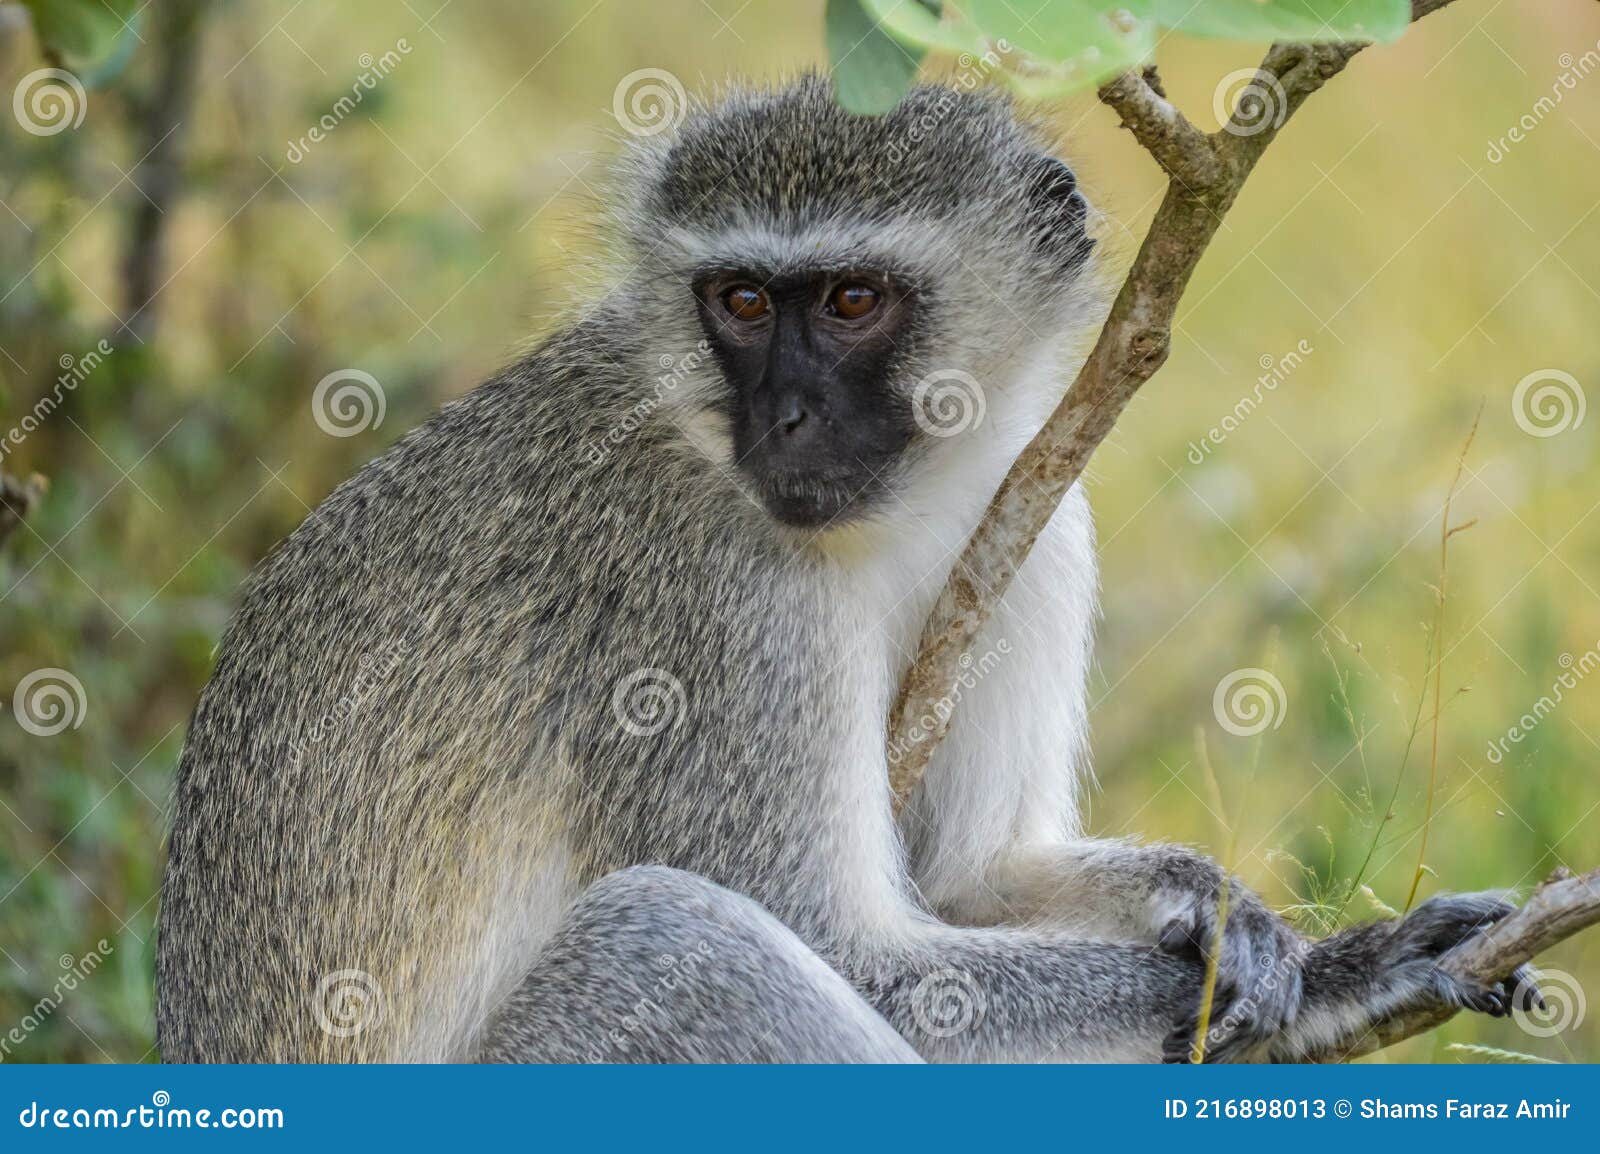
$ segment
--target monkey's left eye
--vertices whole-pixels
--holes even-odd
[[[830,295],[828,302],[828,310],[835,315],[848,319],[858,319],[872,313],[880,302],[880,295],[877,290],[867,285],[859,283],[846,283],[835,288]]]
[[[725,292],[722,299],[725,307],[732,315],[741,320],[750,321],[757,320],[766,314],[769,308],[769,301],[766,293],[759,288],[749,285],[736,285]]]

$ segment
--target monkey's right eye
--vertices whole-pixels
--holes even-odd
[[[727,311],[740,320],[751,321],[759,319],[767,313],[769,308],[769,301],[765,292],[756,287],[748,285],[737,285],[723,292],[722,301]]]

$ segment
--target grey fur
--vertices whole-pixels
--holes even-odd
[[[1047,411],[1098,308],[1068,183],[1052,187],[1050,225],[1029,182],[1045,152],[1000,100],[924,88],[896,115],[876,121],[844,115],[816,79],[773,93],[738,93],[629,155],[617,197],[619,282],[585,317],[403,439],[335,492],[255,571],[221,646],[182,755],[160,921],[157,1033],[168,1061],[909,1058],[897,1035],[930,1059],[1155,1059],[1198,1002],[1202,965],[1179,942],[1203,939],[1222,873],[1187,851],[1081,841],[1071,800],[1085,725],[1083,683],[1093,602],[1092,534],[1081,493],[1071,495],[1007,600],[1039,596],[1027,634],[1063,640],[1029,650],[1026,635],[993,680],[1039,698],[1005,724],[1042,729],[1007,762],[985,762],[983,739],[952,733],[898,832],[889,809],[882,733],[889,697],[928,601],[1014,450]],[[894,479],[900,504],[849,530],[799,536],[767,518],[719,452],[717,367],[702,356],[686,277],[710,260],[890,267],[923,283],[919,336],[901,351],[897,388],[947,366],[980,373],[989,386],[989,421],[971,437],[917,441]],[[1241,1055],[1288,1036],[1302,1001],[1348,1029],[1354,1001],[1387,992],[1383,948],[1353,937],[1300,976],[1303,943],[1241,887],[1223,965]],[[714,945],[694,974],[641,1018],[659,956],[692,957],[702,938]],[[1411,939],[1402,996],[1416,996],[1447,933]],[[998,690],[976,691],[957,719],[1013,706]],[[353,1023],[337,987],[355,973],[369,1000]],[[1266,954],[1284,985],[1258,990],[1248,966]],[[912,544],[932,557],[902,574]]]

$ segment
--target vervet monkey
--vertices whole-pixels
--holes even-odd
[[[223,641],[183,752],[160,920],[158,1040],[167,1060],[1179,1060],[1189,1053],[1220,886],[1230,886],[1211,1059],[1295,1056],[1407,1004],[1444,1002],[1504,1011],[1505,987],[1462,989],[1432,967],[1435,956],[1509,908],[1493,894],[1433,899],[1407,918],[1312,944],[1207,858],[1178,847],[1086,839],[1079,818],[1097,568],[1089,507],[1078,485],[1055,515],[977,646],[950,734],[898,820],[886,784],[885,716],[933,600],[1004,471],[1071,381],[1104,309],[1077,181],[1000,98],[925,86],[881,119],[849,115],[816,77],[773,91],[741,91],[691,113],[675,133],[638,140],[621,162],[613,204],[615,285],[567,329],[424,424],[338,489],[255,571]]]

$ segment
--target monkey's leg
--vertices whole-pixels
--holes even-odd
[[[662,867],[633,867],[609,875],[586,890],[520,986],[490,1023],[480,1050],[480,1060],[507,1062],[918,1062],[916,1051],[837,974],[787,928],[755,902],[693,874]]]
[[[916,928],[907,942],[842,964],[878,1011],[930,1062],[1153,1062],[1161,1059],[1163,1041],[1198,1001],[1204,977],[1203,965],[1152,947],[1107,944],[1045,929],[952,927],[931,923]]]

